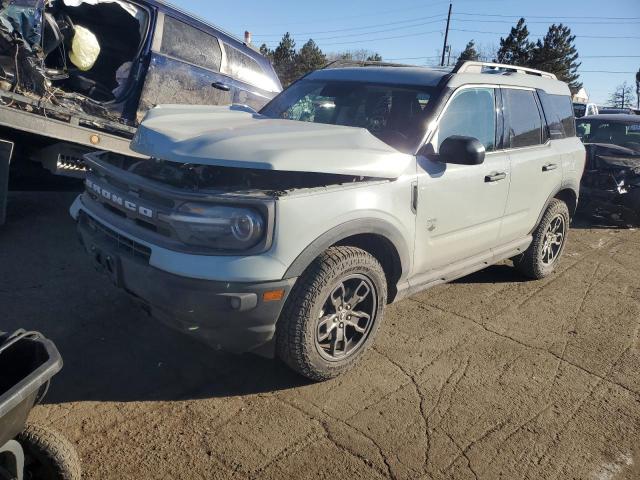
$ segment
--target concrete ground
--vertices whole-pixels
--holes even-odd
[[[640,231],[597,228],[574,228],[558,273],[543,281],[524,281],[507,265],[495,266],[459,281],[427,291],[389,307],[375,345],[359,365],[344,377],[321,384],[309,384],[276,361],[211,352],[207,347],[164,328],[135,307],[129,299],[95,271],[79,247],[67,209],[74,195],[67,193],[15,193],[10,198],[9,224],[0,231],[0,329],[24,327],[40,330],[57,342],[66,364],[55,380],[44,404],[33,411],[32,419],[54,426],[76,443],[87,479],[163,478],[268,479],[290,478],[409,479],[640,479]]]

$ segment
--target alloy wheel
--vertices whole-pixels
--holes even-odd
[[[545,232],[542,250],[542,263],[547,266],[553,264],[557,259],[562,249],[566,234],[566,224],[564,216],[561,213],[552,218]]]
[[[320,311],[315,334],[315,344],[321,356],[330,361],[339,361],[353,354],[362,347],[376,319],[377,305],[377,294],[373,282],[366,276],[359,274],[354,274],[339,280],[325,301]]]

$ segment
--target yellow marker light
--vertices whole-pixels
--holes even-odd
[[[266,291],[263,294],[263,301],[266,302],[277,301],[281,301],[283,298],[285,293],[284,289],[280,289],[276,290]]]

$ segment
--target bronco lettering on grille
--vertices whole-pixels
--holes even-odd
[[[131,200],[125,199],[121,196],[106,189],[89,179],[85,179],[86,189],[93,192],[97,195],[110,203],[149,218],[154,218],[154,211]]]

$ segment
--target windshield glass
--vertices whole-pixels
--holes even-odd
[[[584,116],[586,112],[586,105],[584,104],[579,104],[573,103],[574,109],[574,113],[576,118],[579,118]]]
[[[432,89],[418,86],[404,86],[355,82],[316,80],[300,80],[284,91],[259,112],[267,117],[274,118],[364,128],[382,141],[404,153],[412,153],[418,146],[426,129],[427,105],[431,97]]]
[[[640,119],[636,123],[627,122],[621,122],[598,120],[585,120],[577,122],[577,135],[581,138],[584,143],[599,143],[616,145],[628,148],[635,151],[640,152]]]

